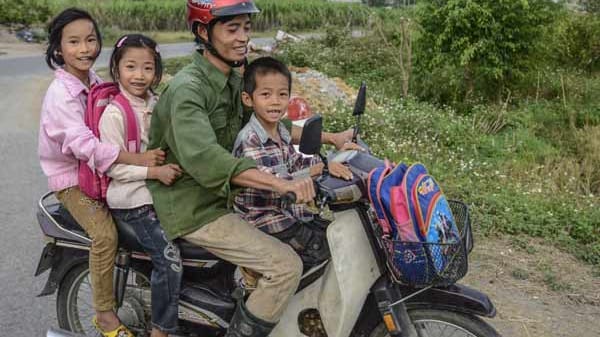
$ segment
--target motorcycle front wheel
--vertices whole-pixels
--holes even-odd
[[[97,332],[91,321],[95,314],[88,264],[80,264],[69,271],[62,280],[58,290],[56,305],[59,328],[89,336],[98,336]],[[148,320],[150,313],[150,282],[148,277],[142,273],[131,268],[129,272],[123,305],[118,310],[119,319],[135,333],[139,336],[143,336],[148,330],[149,325]]]
[[[416,309],[412,310],[408,310],[409,315],[415,326],[419,336],[434,337],[501,337],[499,333],[487,323],[475,316],[457,312],[429,309]],[[370,337],[389,337],[389,333],[381,320],[368,335]]]

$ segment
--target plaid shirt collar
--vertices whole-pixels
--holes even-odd
[[[264,128],[254,113],[253,113],[248,123],[252,128],[259,138],[259,139],[263,145],[266,144],[271,137]],[[291,135],[285,127],[283,123],[278,123],[278,129],[280,136],[282,140],[286,145],[291,143]]]

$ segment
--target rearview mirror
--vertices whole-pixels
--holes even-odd
[[[366,83],[363,81],[361,84],[357,97],[354,108],[353,112],[353,116],[359,116],[363,114],[365,110],[366,102]]]
[[[322,121],[322,117],[319,115],[314,115],[307,120],[304,125],[303,128],[299,146],[299,151],[305,154],[312,155],[316,155],[320,153],[321,145]]]
[[[352,138],[352,142],[357,143],[358,141],[358,136],[360,128],[360,121],[361,117],[365,110],[366,102],[366,82],[363,81],[361,84],[354,107],[353,116],[355,116],[356,122],[354,129]]]

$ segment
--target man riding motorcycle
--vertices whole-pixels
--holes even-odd
[[[149,182],[148,186],[152,193],[156,210],[169,239],[182,238],[209,251],[218,257],[237,265],[256,271],[261,275],[257,287],[245,302],[239,301],[226,336],[267,336],[274,327],[298,285],[302,270],[301,260],[289,246],[255,228],[235,214],[230,206],[235,186],[272,190],[280,193],[295,192],[298,202],[308,202],[315,197],[312,180],[306,179],[291,182],[257,170],[253,160],[236,158],[231,153],[234,141],[242,126],[241,77],[235,69],[245,63],[252,15],[259,12],[253,1],[235,0],[187,0],[188,24],[195,36],[202,42],[204,49],[194,53],[193,61],[172,79],[155,108],[150,133],[150,148],[160,148],[167,152],[167,162],[179,165],[184,171],[182,177],[170,187]],[[340,145],[348,133],[325,134],[323,140]],[[299,133],[295,130],[296,140]]]

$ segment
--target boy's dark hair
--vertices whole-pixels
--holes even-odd
[[[59,54],[62,36],[62,32],[65,26],[77,20],[84,19],[92,22],[97,37],[98,49],[97,53],[94,57],[94,61],[99,56],[102,48],[102,38],[97,23],[88,12],[84,11],[84,10],[72,7],[64,10],[51,21],[48,27],[48,45],[45,59],[47,64],[51,69],[55,70],[57,66],[64,66],[64,58]]]
[[[243,91],[251,96],[256,88],[256,76],[261,74],[261,76],[272,73],[278,73],[284,75],[288,80],[288,84],[289,92],[291,92],[292,81],[291,74],[287,66],[283,62],[271,57],[260,57],[249,64],[244,71],[244,84]]]
[[[157,43],[153,39],[141,34],[128,34],[118,38],[111,55],[109,67],[110,75],[113,81],[117,81],[119,76],[118,65],[125,52],[129,48],[148,48],[153,54],[155,65],[155,77],[151,87],[154,87],[160,83],[162,76],[163,68],[162,59],[158,49]]]

